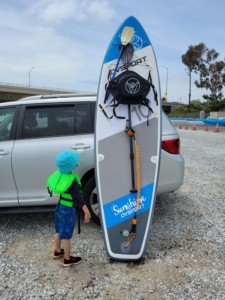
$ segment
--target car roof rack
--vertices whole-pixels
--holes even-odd
[[[62,98],[79,97],[87,97],[98,96],[96,95],[98,94],[89,92],[91,93],[85,92],[87,93],[74,93],[62,94],[58,94],[40,95],[35,95],[22,98],[17,101],[32,100],[38,100],[47,99]]]
[[[42,95],[40,99],[58,98],[62,98],[77,97],[82,97],[95,96],[98,94],[94,93],[76,93],[72,94],[73,93],[69,94],[56,94],[46,95]]]

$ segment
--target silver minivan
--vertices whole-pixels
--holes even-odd
[[[0,103],[0,110],[0,212],[22,212],[43,211],[52,210],[58,199],[57,195],[50,197],[46,188],[46,179],[56,168],[54,164],[55,157],[61,150],[66,149],[77,151],[80,153],[80,162],[76,171],[81,178],[85,199],[91,213],[93,222],[99,223],[99,213],[95,185],[94,162],[94,140],[95,96],[59,95],[53,96],[38,96],[28,97],[14,102]],[[184,162],[179,150],[179,137],[175,129],[171,124],[165,114],[163,114],[162,123],[162,150],[158,189],[158,194],[166,193],[177,190],[183,184],[184,172]]]

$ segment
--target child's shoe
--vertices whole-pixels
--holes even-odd
[[[61,249],[61,252],[57,252],[55,249],[52,256],[55,260],[56,259],[62,257],[64,254],[64,249]]]
[[[76,257],[70,256],[70,259],[68,260],[64,259],[64,261],[63,266],[65,267],[73,265],[76,265],[80,263],[82,259],[81,257]]]

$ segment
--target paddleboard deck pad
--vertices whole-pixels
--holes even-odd
[[[160,88],[157,64],[152,45],[145,31],[137,19],[129,16],[123,23],[116,32],[109,46],[104,59],[100,78],[96,109],[95,139],[96,183],[101,218],[101,222],[107,254],[110,258],[118,260],[138,260],[143,256],[151,223],[153,216],[156,194],[160,160],[161,140],[161,117]]]

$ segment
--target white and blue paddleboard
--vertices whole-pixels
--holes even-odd
[[[100,78],[96,109],[95,144],[96,172],[96,183],[101,216],[101,222],[107,253],[110,258],[120,260],[139,260],[143,255],[153,215],[156,196],[160,160],[161,140],[161,104],[159,76],[156,60],[151,42],[143,28],[136,18],[128,17],[116,32],[109,46],[104,59]],[[146,98],[149,106],[140,104],[118,104],[116,85],[114,85],[114,96],[109,89],[110,82],[119,77],[125,75],[127,71],[132,71],[124,87],[128,93],[135,93],[143,83],[136,74],[140,75],[143,79],[150,83],[150,88],[147,92]],[[134,133],[135,137],[128,133],[129,129]],[[127,29],[131,36],[126,36]],[[134,144],[134,141],[138,146],[138,150]]]

